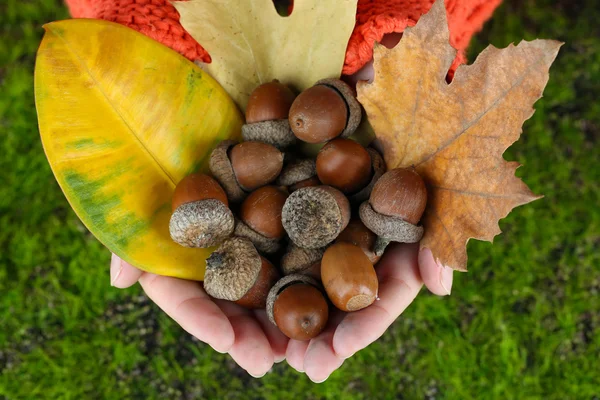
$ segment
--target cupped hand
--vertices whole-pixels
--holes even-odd
[[[228,353],[239,366],[255,377],[263,376],[274,364],[287,358],[289,365],[301,372],[305,372],[313,382],[322,382],[334,371],[341,366],[344,360],[379,338],[391,324],[412,302],[424,283],[433,294],[449,295],[452,284],[452,270],[435,263],[430,251],[426,249],[418,253],[418,245],[397,244],[391,246],[376,267],[380,283],[378,300],[368,308],[354,313],[332,312],[329,323],[325,331],[310,341],[302,342],[288,339],[269,321],[264,310],[247,310],[233,303],[214,299],[206,294],[201,283],[157,275],[141,271],[113,255],[110,272],[112,285],[119,288],[125,288],[139,282],[147,296],[189,333],[221,353]]]
[[[285,357],[288,340],[269,320],[264,310],[248,310],[231,302],[213,299],[206,294],[201,283],[176,278],[157,275],[141,271],[113,255],[111,262],[111,285],[120,288],[125,288],[139,282],[148,297],[185,330],[220,353],[228,353],[238,365],[254,377],[260,377],[270,370],[274,362],[281,362]]]
[[[305,372],[312,381],[319,383],[325,381],[331,373],[340,367],[345,359],[377,340],[398,317],[413,302],[424,283],[432,293],[443,296],[450,294],[452,283],[452,269],[440,265],[436,263],[429,249],[418,251],[418,244],[394,244],[386,250],[385,255],[375,267],[379,280],[379,288],[378,299],[369,307],[353,313],[345,313],[337,310],[332,313],[327,327],[320,335],[307,342],[289,340],[286,356],[288,364],[300,372]]]

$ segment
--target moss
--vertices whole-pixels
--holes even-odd
[[[470,60],[489,42],[501,47],[524,38],[555,38],[566,42],[554,67],[544,97],[536,105],[537,113],[525,124],[523,137],[504,156],[525,165],[517,171],[534,192],[546,198],[516,209],[500,225],[504,232],[492,244],[473,241],[469,244],[469,273],[455,275],[452,297],[440,299],[423,291],[414,303],[377,342],[349,359],[326,383],[316,385],[281,362],[260,381],[250,378],[228,358],[193,339],[143,296],[138,286],[124,291],[109,287],[109,253],[83,227],[65,200],[45,160],[37,129],[33,95],[33,65],[45,22],[68,17],[61,0],[4,0],[0,2],[0,263],[0,398],[17,399],[101,398],[106,399],[140,398],[273,399],[302,398],[321,399],[472,399],[592,399],[598,396],[600,377],[596,372],[600,351],[600,252],[600,169],[598,163],[600,132],[600,12],[595,1],[511,0],[503,5],[473,43]]]

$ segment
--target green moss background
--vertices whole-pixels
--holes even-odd
[[[561,399],[600,399],[600,186],[600,100],[600,9],[595,1],[512,0],[502,6],[472,45],[471,59],[489,43],[502,47],[519,39],[552,38],[566,42],[551,73],[550,82],[533,118],[525,124],[523,137],[504,156],[524,165],[518,172],[535,192],[546,198],[516,210],[500,224],[504,232],[493,245],[479,242],[469,243],[470,273],[456,275],[452,297],[441,299],[424,292],[379,341],[352,358],[326,382],[317,386],[282,362],[260,380],[251,379],[229,359],[190,337],[146,299],[138,286],[122,292],[109,286],[109,254],[86,230],[74,215],[57,185],[44,156],[37,129],[33,95],[33,65],[45,22],[68,17],[60,0],[0,0],[0,399],[193,399]]]

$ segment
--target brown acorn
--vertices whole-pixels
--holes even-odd
[[[207,293],[214,298],[232,301],[244,307],[254,309],[264,308],[269,291],[278,279],[280,275],[276,268],[267,260],[261,256],[249,240],[237,237],[232,237],[224,242],[206,261],[206,270],[204,280],[204,288]]]
[[[284,277],[275,284],[269,293],[267,301],[267,314],[272,323],[276,325],[284,335],[292,339],[304,341],[316,337],[326,326],[329,314],[327,301],[323,294],[319,284],[313,279],[304,275],[289,275]]]
[[[321,280],[320,263],[326,248],[309,249],[298,247],[292,241],[288,246],[287,250],[281,261],[281,268],[284,275],[301,274],[310,276],[319,281]]]
[[[339,136],[348,137],[357,129],[361,119],[362,111],[353,91],[347,84],[338,79],[326,79],[320,81],[314,86],[301,93],[292,104],[289,115],[289,124],[295,136],[302,141],[309,143],[322,143]]]
[[[277,184],[288,188],[289,192],[291,193],[300,188],[320,185],[320,182],[317,176],[316,165],[315,161],[311,159],[301,159],[299,160],[295,160],[285,166],[277,180]]]
[[[245,237],[251,241],[259,251],[266,253],[273,253],[279,250],[280,246],[280,241],[285,234],[281,219],[282,208],[288,196],[286,192],[275,186],[264,186],[250,194],[243,202],[240,211],[240,220],[236,222],[235,232],[236,236]]]
[[[318,178],[324,185],[328,185],[338,189],[347,195],[357,192],[367,185],[372,175],[371,157],[368,151],[358,143],[350,139],[336,138],[327,143],[319,152],[316,159],[316,167]]]
[[[258,142],[243,142],[233,147],[230,151],[229,155],[232,167],[238,183],[246,192],[250,192],[275,181],[282,169],[284,156],[279,150],[269,144]]]
[[[201,174],[191,174],[179,182],[175,189],[172,202],[173,212],[170,219],[169,228],[171,238],[177,243],[186,247],[196,247],[205,248],[217,245],[232,234],[234,227],[234,220],[232,212],[228,207],[228,200],[224,191],[216,181],[207,175]]]
[[[372,190],[375,185],[380,178],[386,171],[386,167],[383,158],[378,151],[370,147],[366,149],[369,154],[371,162],[371,170],[372,172],[370,180],[364,187],[357,192],[348,196],[349,200],[352,204],[360,204],[369,198]]]
[[[365,201],[360,207],[359,213],[362,221],[371,231],[378,235],[375,250],[375,255],[382,255],[385,248],[391,241],[407,243],[414,243],[419,241],[423,234],[423,227],[417,225],[425,209],[427,200],[427,192],[425,184],[420,176],[413,169],[397,168],[387,172],[378,180],[373,189],[369,201]]]
[[[379,261],[380,256],[376,255],[374,251],[377,235],[368,229],[359,218],[356,218],[351,220],[346,228],[340,234],[335,241],[335,243],[343,242],[350,243],[362,249],[372,263],[375,264]]]
[[[291,240],[299,247],[314,249],[323,247],[332,242],[346,227],[350,219],[350,205],[346,197],[337,189],[327,186],[318,186],[301,188],[290,195],[286,201],[282,211],[282,223]]]
[[[283,166],[283,154],[275,147],[265,143],[257,142],[246,142],[238,144],[232,141],[223,141],[212,151],[209,163],[211,172],[223,187],[230,201],[234,203],[240,202],[246,197],[247,193],[273,182],[280,173]]]
[[[295,97],[294,93],[285,85],[276,80],[266,83],[259,86],[251,93],[246,110],[246,123],[242,128],[242,135],[245,141],[257,141],[267,143],[276,147],[281,150],[290,146],[296,142],[296,138],[290,128],[288,118],[289,110]]]
[[[283,119],[287,119],[290,108],[295,98],[294,94],[288,87],[277,80],[265,83],[257,87],[250,95],[247,105],[245,115],[247,123],[251,123]]]
[[[369,306],[376,300],[378,289],[378,279],[372,264],[361,248],[350,243],[340,242],[334,244],[327,249],[321,262],[321,278],[326,291],[329,298],[336,307],[343,311],[356,311]]]

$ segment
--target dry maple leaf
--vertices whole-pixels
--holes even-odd
[[[413,166],[425,180],[428,190],[428,205],[422,220],[425,230],[420,248],[430,248],[436,260],[454,269],[466,271],[467,261],[466,244],[470,238],[490,241],[501,232],[497,222],[515,207],[538,199],[515,174],[518,163],[505,161],[501,155],[521,135],[523,122],[532,116],[534,103],[541,97],[548,78],[548,71],[562,43],[546,40],[534,40],[500,50],[491,46],[481,53],[473,65],[459,67],[451,84],[447,84],[445,79],[456,52],[449,44],[449,34],[444,3],[438,0],[429,13],[421,18],[416,26],[406,30],[398,46],[390,50],[377,45],[374,55],[375,80],[372,84],[361,83],[358,87],[358,95],[378,138],[382,143],[388,168]]]
[[[249,95],[259,84],[275,79],[301,90],[311,86],[319,79],[340,76],[342,70],[347,44],[355,24],[357,0],[340,0],[332,1],[304,0],[295,2],[291,16],[283,17],[278,14],[272,0],[191,0],[173,3],[181,15],[181,24],[210,54],[212,62],[203,66],[225,89],[243,110],[246,105]]]

